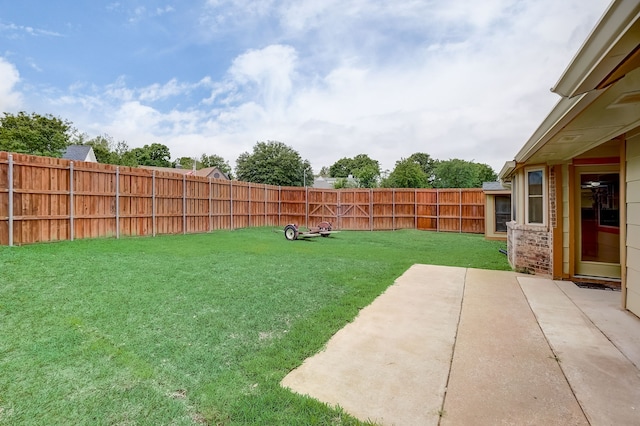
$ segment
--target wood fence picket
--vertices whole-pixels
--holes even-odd
[[[484,233],[485,198],[482,189],[326,189],[295,187],[282,187],[217,179],[144,169],[0,152],[0,245],[19,245],[39,242],[88,238],[209,232],[213,230],[263,226],[283,227],[290,222],[309,227],[323,221],[331,221],[336,229],[351,230],[393,230],[406,228],[449,232]]]

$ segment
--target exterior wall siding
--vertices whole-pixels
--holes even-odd
[[[569,167],[565,163],[562,170],[562,199],[563,207],[562,211],[563,231],[563,253],[562,257],[563,261],[563,265],[562,269],[563,273],[568,276],[570,273],[570,221],[569,214],[570,216],[569,190],[570,192],[569,183]]]
[[[626,163],[626,190],[627,212],[627,234],[626,243],[627,247],[626,270],[626,281],[627,293],[626,308],[640,317],[640,134],[627,140]]]
[[[503,195],[511,196],[510,192],[500,193],[502,194],[490,193],[485,193],[485,238],[492,240],[501,240],[505,241],[507,238],[506,232],[500,232],[496,231],[496,208],[495,210],[496,195],[505,196]]]

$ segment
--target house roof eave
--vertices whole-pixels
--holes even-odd
[[[503,183],[510,180],[512,175],[512,174],[516,168],[517,164],[516,161],[507,161],[502,168],[498,175],[499,180]]]
[[[640,3],[636,0],[614,0],[585,41],[573,59],[551,91],[565,97],[573,97],[599,88],[603,88],[625,75],[615,75],[627,60],[638,61],[637,55],[633,55],[638,46],[638,34],[640,30]]]
[[[602,91],[593,91],[573,98],[561,98],[552,110],[547,116],[529,139],[518,152],[515,157],[516,163],[523,163],[527,161],[543,146],[548,142],[559,132],[577,116],[589,106],[600,95]]]

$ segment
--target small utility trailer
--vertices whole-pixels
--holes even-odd
[[[296,224],[289,224],[285,226],[284,231],[285,238],[290,241],[321,236],[326,237],[338,231],[332,231],[332,223],[324,221],[319,223],[315,228],[310,228],[306,231],[301,231]]]

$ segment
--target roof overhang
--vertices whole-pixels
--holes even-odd
[[[511,177],[513,172],[516,168],[517,164],[516,161],[507,161],[501,170],[498,175],[499,180],[504,183],[511,180]]]
[[[572,97],[586,93],[590,91],[606,88],[640,65],[640,51],[638,43],[638,39],[640,32],[640,3],[636,0],[616,0],[611,4],[559,80],[551,90],[564,97]]]
[[[640,3],[636,0],[616,0],[611,5],[564,73],[553,91],[563,96],[525,144],[515,156],[517,164],[525,163],[530,164],[537,163],[556,164],[565,162],[640,125]]]
[[[519,163],[527,161],[545,145],[557,134],[559,130],[564,128],[583,111],[584,111],[593,99],[597,97],[597,92],[591,92],[575,98],[562,98],[553,109],[530,138],[515,156],[515,160]]]

